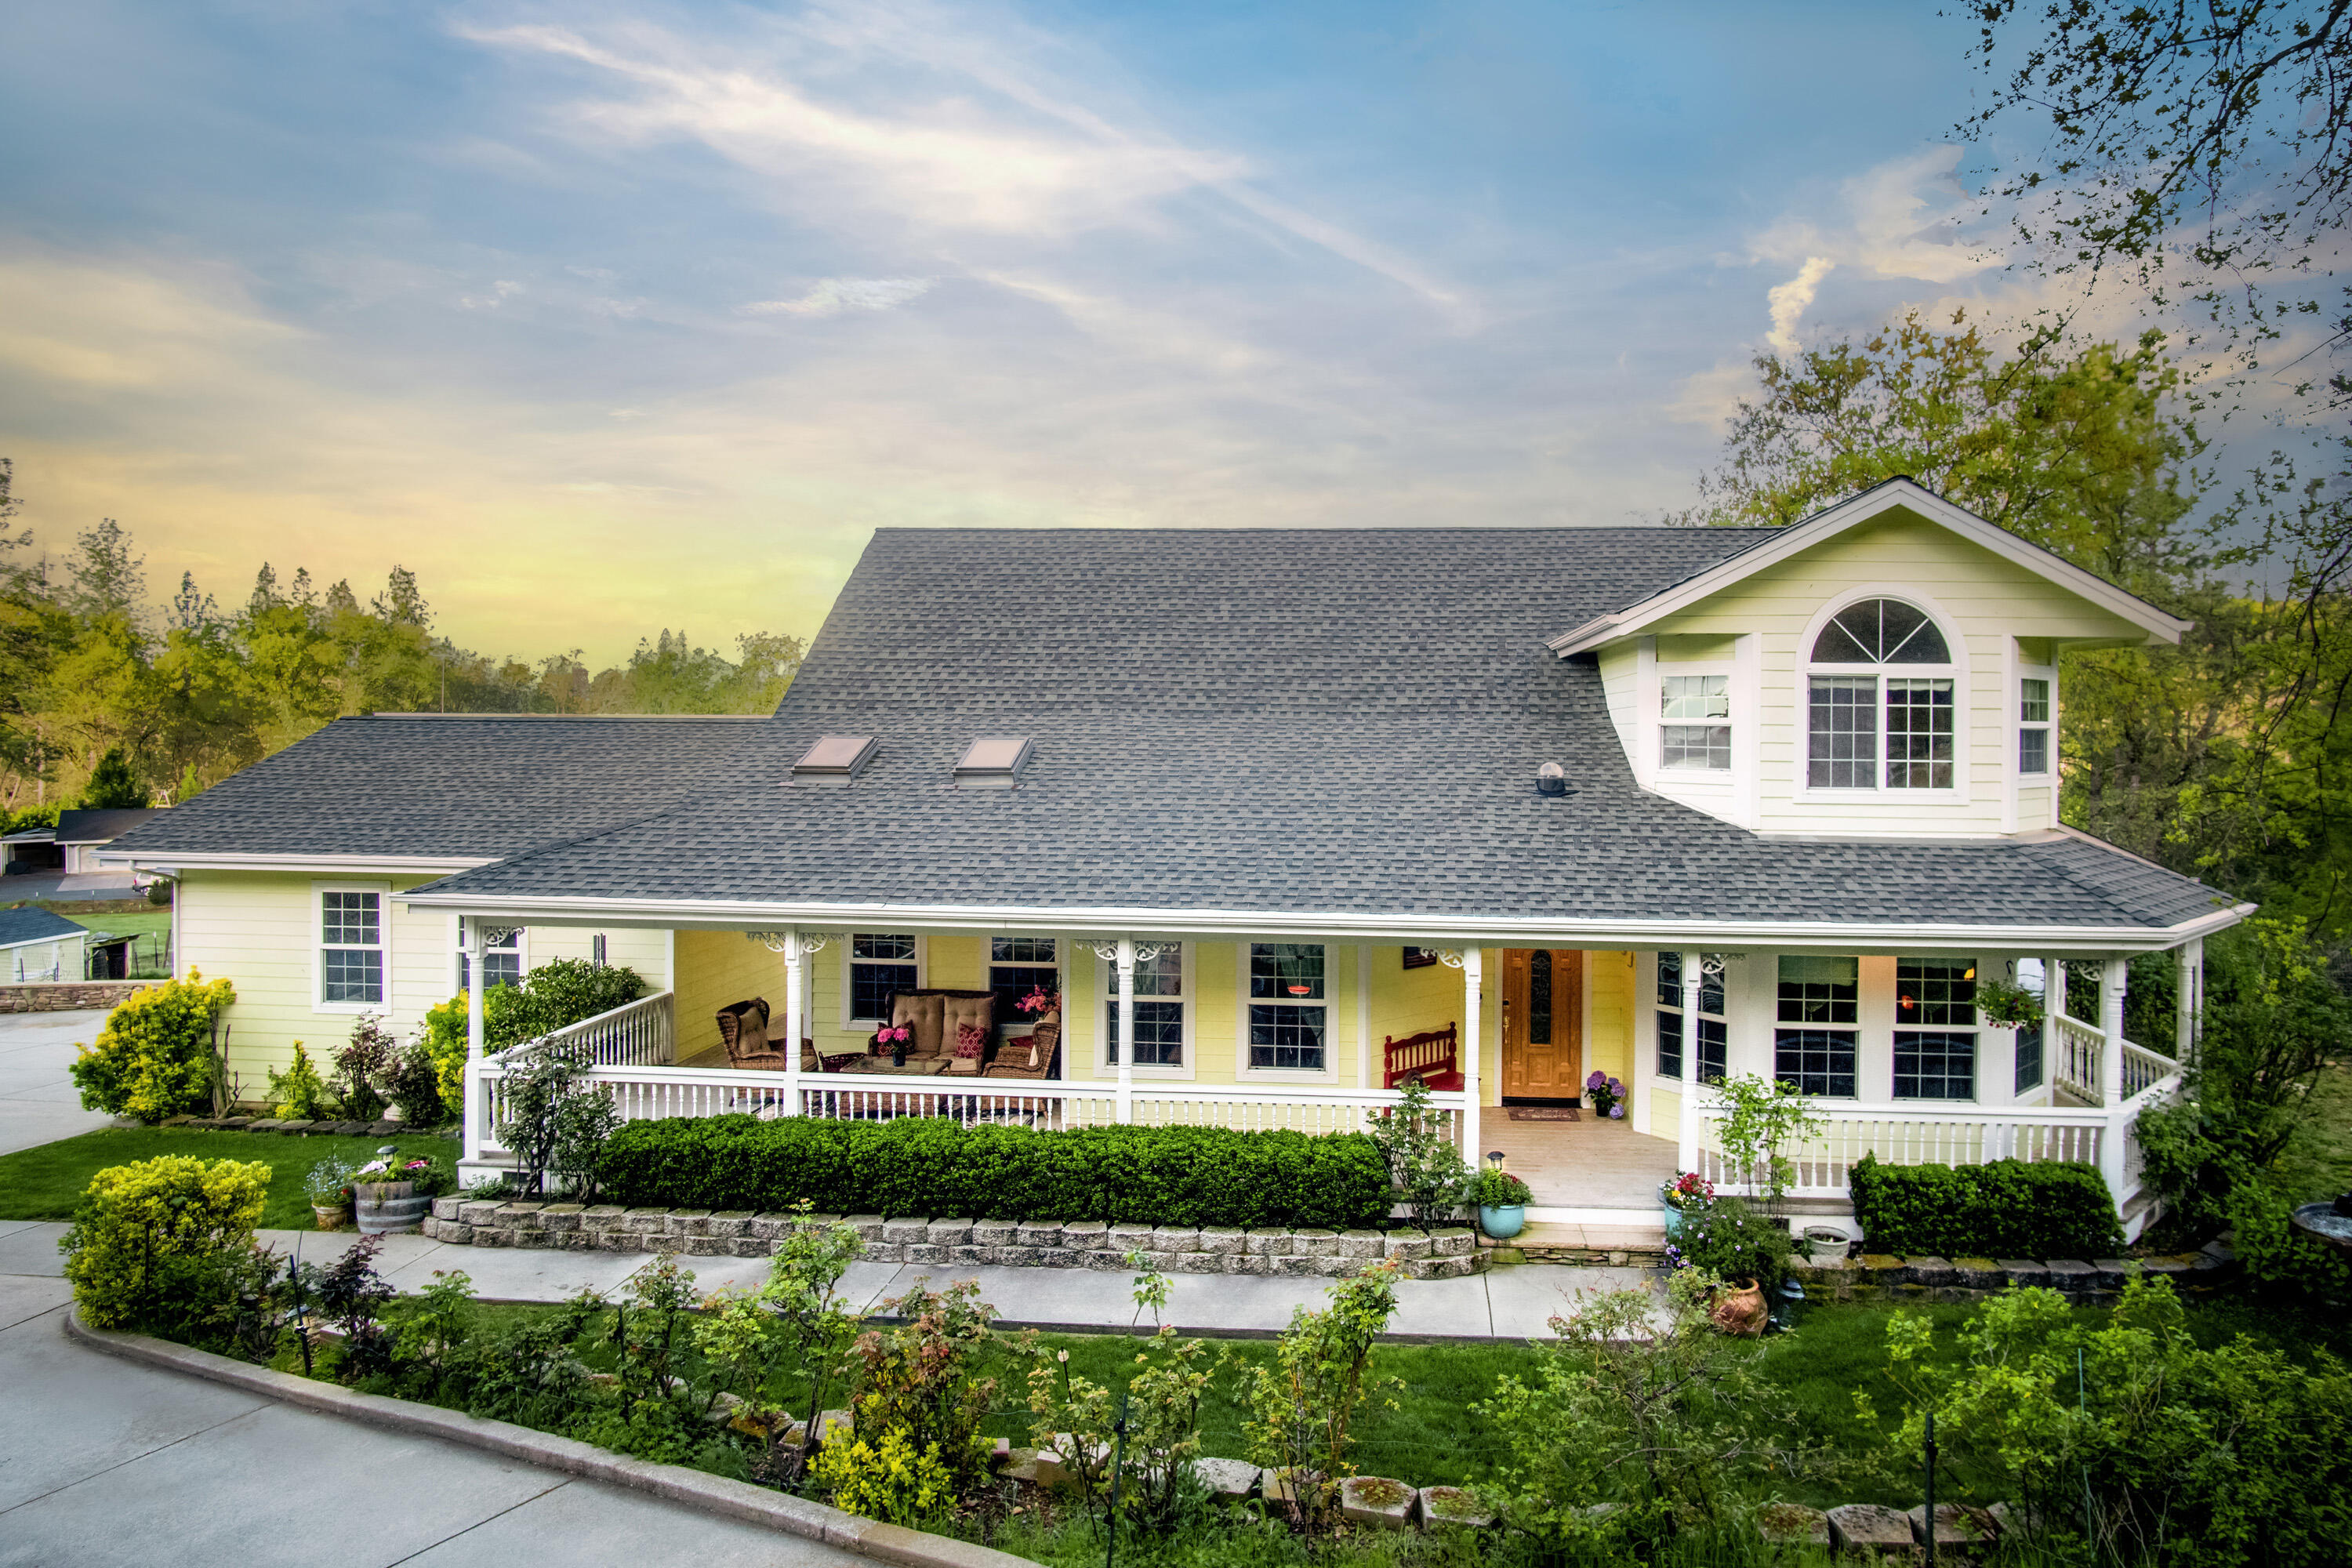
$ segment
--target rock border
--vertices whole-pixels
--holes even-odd
[[[807,1224],[847,1223],[865,1241],[865,1261],[957,1267],[1038,1267],[1128,1272],[1131,1252],[1164,1273],[1339,1278],[1382,1259],[1397,1261],[1403,1279],[1460,1279],[1484,1271],[1489,1263],[1468,1228],[1395,1231],[1158,1226],[1093,1222],[1025,1221],[814,1215]],[[449,1245],[698,1256],[764,1257],[776,1253],[803,1217],[793,1213],[657,1208],[451,1196],[436,1198],[423,1234]]]
[[[69,1309],[65,1321],[66,1335],[104,1353],[221,1384],[310,1410],[391,1430],[449,1441],[577,1477],[626,1488],[710,1514],[765,1527],[908,1568],[1036,1568],[1028,1560],[975,1543],[878,1522],[822,1504],[703,1472],[622,1456],[577,1440],[396,1398],[356,1393],[342,1386],[276,1371],[146,1336],[90,1329]]]
[[[405,1122],[391,1121],[353,1121],[334,1119],[305,1121],[257,1116],[233,1116],[223,1118],[203,1118],[183,1115],[168,1119],[157,1126],[190,1131],[230,1131],[300,1135],[398,1137],[433,1135],[430,1130],[422,1130]]]
[[[1869,1253],[1829,1264],[1793,1260],[1789,1273],[1812,1298],[1843,1301],[1897,1300],[1902,1301],[1967,1302],[1984,1300],[2011,1287],[2043,1287],[2055,1289],[2084,1305],[2112,1305],[2132,1273],[2173,1279],[2177,1284],[2202,1285],[2225,1274],[2236,1262],[2228,1247],[2211,1243],[2198,1252],[2133,1259],[2005,1259],[1911,1257]]]

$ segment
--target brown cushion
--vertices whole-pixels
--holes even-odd
[[[910,1026],[914,1030],[914,1039],[906,1052],[910,1057],[939,1057],[948,1054],[944,1026],[944,1005],[947,999],[939,995],[910,995],[902,994],[894,998],[892,1024]]]
[[[948,1058],[941,1069],[943,1075],[967,1074],[971,1076],[980,1072],[982,1064],[978,1057],[959,1057]]]
[[[992,995],[982,994],[976,996],[947,996],[940,998],[943,1005],[942,1022],[942,1039],[951,1047],[958,1038],[961,1026],[969,1025],[992,1036],[994,999]]]

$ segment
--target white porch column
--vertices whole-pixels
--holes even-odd
[[[2103,1037],[2100,1061],[2101,1102],[2107,1113],[2100,1145],[2099,1165],[2111,1194],[2119,1206],[2125,1202],[2125,1155],[2129,1129],[2120,1109],[2124,1101],[2122,1067],[2127,962],[2126,955],[2113,953],[2105,960],[2102,966],[2100,1020]]]
[[[2175,1058],[2186,1063],[2194,1049],[2201,1010],[2204,964],[2202,938],[2195,938],[2176,950],[2177,986]]]
[[[462,916],[462,943],[467,958],[467,1052],[464,1076],[464,1103],[461,1163],[469,1165],[480,1163],[484,1142],[493,1130],[482,1126],[485,1112],[480,1075],[485,1051],[482,929],[478,917]]]
[[[1136,945],[1130,937],[1118,939],[1116,951],[1118,1059],[1117,1065],[1116,1121],[1122,1125],[1132,1121],[1132,1102],[1134,1037],[1134,970],[1136,960]]]
[[[2045,1038],[2053,1049],[2057,1037],[2054,1018],[2067,1015],[2067,989],[2068,976],[2065,960],[2061,956],[2044,955],[2042,959],[2044,980]]]
[[[1703,955],[1694,950],[1680,952],[1680,990],[1682,1009],[1681,1105],[1678,1127],[1678,1170],[1690,1171],[1697,1169],[1700,1123],[1699,1077],[1697,1069],[1698,1029],[1703,991]]]
[[[1480,1145],[1480,1103],[1481,1092],[1483,949],[1472,944],[1462,949],[1462,966],[1465,978],[1465,1033],[1462,1047],[1465,1100],[1462,1128],[1464,1157],[1474,1170],[1481,1166],[1485,1152]]]
[[[805,1027],[804,951],[799,931],[792,929],[785,933],[782,954],[786,979],[784,1017],[787,1065],[783,1072],[783,1107],[785,1115],[801,1115],[803,1108],[801,1089],[802,1042]]]

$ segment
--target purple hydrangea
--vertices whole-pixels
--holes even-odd
[[[1623,1120],[1624,1113],[1623,1105],[1620,1104],[1612,1105],[1609,1113],[1611,1120]]]

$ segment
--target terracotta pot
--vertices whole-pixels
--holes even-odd
[[[1718,1296],[1710,1310],[1711,1320],[1721,1331],[1742,1337],[1754,1337],[1761,1334],[1769,1311],[1760,1286],[1754,1278],[1740,1280],[1738,1288]]]
[[[347,1209],[338,1206],[312,1205],[318,1229],[324,1231],[341,1230],[349,1221],[350,1214]]]

